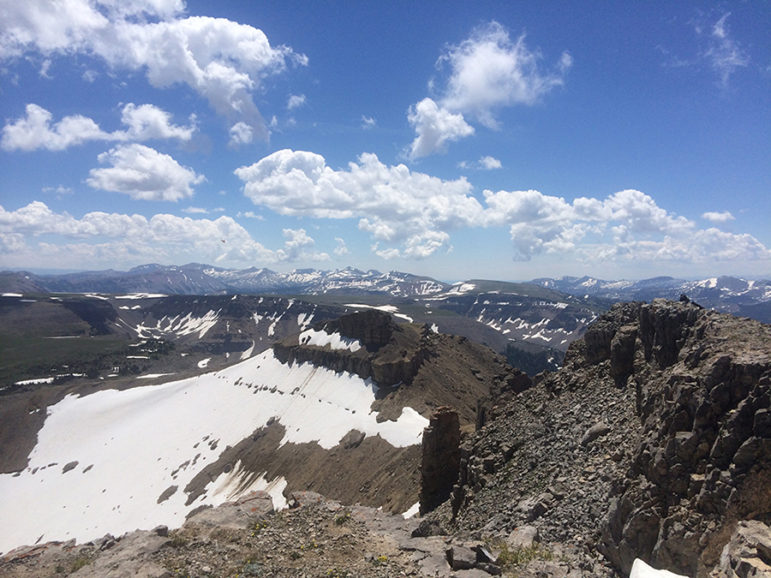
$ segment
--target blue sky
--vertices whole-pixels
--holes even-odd
[[[0,1],[0,262],[0,269],[126,269],[143,263],[206,263],[227,267],[396,269],[451,280],[481,278],[513,280],[588,274],[604,278],[689,277],[736,274],[754,278],[771,276],[771,137],[771,13],[766,2],[699,3],[493,2],[280,2],[125,0]]]

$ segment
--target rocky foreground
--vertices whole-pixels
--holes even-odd
[[[505,381],[477,409],[477,432],[459,436],[457,412],[447,407],[438,412],[423,437],[421,518],[407,520],[372,508],[341,504],[304,491],[294,493],[288,510],[273,512],[267,496],[257,493],[230,504],[193,513],[181,529],[131,533],[119,539],[109,536],[89,544],[47,544],[19,549],[0,559],[0,575],[7,576],[328,576],[628,576],[635,558],[689,577],[771,576],[771,326],[705,310],[687,301],[675,303],[655,300],[652,304],[618,304],[570,348],[562,371],[539,375],[532,385]]]
[[[260,576],[337,577],[441,576],[476,577],[505,574],[525,577],[548,576],[611,576],[611,572],[594,564],[587,556],[573,549],[554,545],[547,547],[534,542],[531,529],[524,528],[503,540],[489,541],[445,535],[425,536],[426,525],[417,519],[408,519],[363,506],[346,506],[311,492],[297,492],[291,496],[289,509],[274,513],[269,495],[257,492],[238,501],[203,510],[191,516],[180,529],[170,531],[163,526],[150,531],[137,531],[117,538],[109,535],[87,544],[53,543],[21,548],[8,554],[0,562],[0,575],[11,577],[44,577],[65,575],[115,578],[133,576],[163,578],[182,576]]]

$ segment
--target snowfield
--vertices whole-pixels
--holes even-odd
[[[327,449],[334,447],[352,429],[379,436],[396,447],[418,444],[428,420],[410,408],[405,408],[398,420],[379,423],[369,407],[375,399],[376,385],[358,376],[305,364],[282,365],[269,350],[220,371],[158,385],[122,390],[106,390],[82,397],[70,395],[51,407],[25,471],[0,475],[0,554],[19,546],[55,540],[87,541],[110,533],[116,536],[135,529],[151,529],[160,524],[178,528],[191,510],[202,505],[215,506],[256,489],[271,491],[276,507],[282,506],[284,479],[259,479],[247,489],[236,490],[245,473],[239,464],[206,487],[204,494],[187,506],[184,488],[205,466],[217,460],[226,447],[235,445],[273,418],[286,428],[281,444],[315,442]]]
[[[345,337],[336,332],[329,334],[322,330],[307,329],[299,335],[299,342],[302,344],[323,347],[328,346],[333,350],[348,350],[352,352],[356,352],[362,348],[361,343],[355,339]]]

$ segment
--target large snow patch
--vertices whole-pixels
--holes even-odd
[[[0,553],[21,545],[54,540],[90,540],[108,533],[119,535],[135,529],[150,529],[160,524],[178,528],[189,511],[204,504],[217,505],[255,489],[269,489],[277,499],[285,484],[281,479],[261,480],[235,494],[228,489],[240,487],[232,477],[240,475],[239,467],[226,479],[215,480],[199,498],[187,506],[184,488],[205,466],[215,461],[226,447],[235,445],[274,418],[286,428],[282,443],[318,442],[323,448],[332,448],[352,429],[379,436],[396,447],[418,444],[429,421],[410,408],[405,408],[397,421],[376,422],[376,414],[369,412],[377,388],[371,381],[307,364],[282,365],[269,350],[223,370],[183,380],[125,390],[105,390],[84,397],[68,396],[50,408],[24,472],[0,475]]]

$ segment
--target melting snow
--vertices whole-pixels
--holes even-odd
[[[191,510],[202,505],[216,505],[238,497],[236,480],[242,475],[240,468],[208,485],[205,494],[187,506],[184,488],[205,466],[215,461],[227,446],[233,446],[273,418],[286,428],[282,444],[315,442],[328,449],[336,445],[352,429],[379,436],[396,447],[418,444],[429,421],[410,408],[405,408],[398,420],[379,423],[369,408],[375,399],[376,385],[357,376],[304,364],[283,365],[269,350],[223,370],[183,380],[123,390],[103,390],[84,397],[69,395],[48,409],[48,415],[29,458],[29,466],[18,474],[0,474],[0,518],[4,522],[0,537],[0,553],[27,543],[74,539],[82,542],[110,533],[117,535],[139,528],[149,529],[161,524],[178,528]],[[259,482],[279,500],[284,481],[264,479]],[[159,504],[159,497],[173,486],[179,488]]]
[[[242,360],[249,358],[252,354],[255,346],[255,343],[253,339],[252,341],[252,345],[241,353],[240,358]]]
[[[302,332],[299,336],[299,342],[302,344],[324,347],[328,345],[332,350],[348,350],[354,353],[362,348],[361,344],[358,340],[347,338],[336,332],[329,334],[322,330],[309,329]]]
[[[162,298],[168,296],[164,294],[138,293],[135,293],[133,294],[121,295],[113,297],[116,299],[133,299],[131,300],[150,298]]]
[[[391,313],[397,312],[398,308],[393,305],[386,305],[374,306],[363,304],[348,303],[344,305],[348,307],[358,308],[375,309],[386,312]]]
[[[297,319],[297,324],[301,329],[305,329],[310,323],[314,316],[314,313],[299,313]]]
[[[403,313],[399,313],[397,307],[392,305],[384,305],[374,306],[363,304],[348,303],[344,306],[356,308],[373,309],[383,311],[391,314],[395,317],[403,319],[411,323],[413,322],[413,318]]]
[[[14,297],[19,298],[23,297],[23,295],[18,293],[4,293],[3,292],[2,297]]]
[[[48,384],[53,383],[55,377],[48,377],[44,378],[39,378],[20,381],[15,382],[15,385],[29,385],[44,384]]]
[[[420,502],[416,502],[416,503],[412,505],[409,509],[402,513],[403,518],[408,519],[413,517],[419,513]]]
[[[203,338],[208,331],[216,324],[219,317],[219,311],[216,312],[211,310],[202,317],[194,317],[191,312],[181,318],[178,315],[171,318],[165,316],[157,322],[155,327],[148,327],[143,324],[138,325],[135,329],[139,337],[152,337],[154,333],[173,333],[179,336],[189,335],[198,332],[198,337]]]
[[[689,578],[686,576],[681,575],[665,570],[658,570],[650,566],[640,559],[635,559],[630,573],[629,578]]]
[[[198,367],[202,369],[207,367],[211,359],[212,358],[207,358],[200,360],[197,365]]]
[[[456,283],[452,287],[447,293],[454,294],[461,294],[465,293],[470,292],[476,289],[476,285],[469,283]]]

